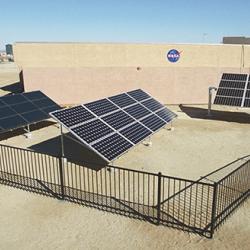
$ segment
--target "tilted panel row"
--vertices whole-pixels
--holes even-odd
[[[92,149],[106,160],[110,161],[114,159],[155,132],[175,118],[176,114],[164,107],[163,105],[143,91],[138,89],[85,104],[51,113],[51,116],[54,118],[70,131],[75,137]]]

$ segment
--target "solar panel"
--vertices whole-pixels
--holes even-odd
[[[87,108],[98,116],[100,116],[109,113],[118,109],[118,107],[113,104],[113,103],[106,99],[101,99],[103,100],[100,100],[85,104],[84,106],[87,107]]]
[[[164,120],[168,123],[172,121],[176,116],[177,118],[177,115],[173,112],[166,108],[162,109],[161,110],[156,112],[156,115],[163,119]]]
[[[125,93],[124,93],[122,94],[121,94],[107,98],[117,105],[122,108],[130,105],[135,103],[137,102]]]
[[[150,98],[152,99],[149,99],[140,103],[150,110],[153,111],[153,112],[158,110],[164,107],[162,104],[155,100],[156,99]]]
[[[139,119],[151,113],[150,111],[141,105],[142,104],[136,103],[138,104],[125,108],[124,111],[126,112],[134,118],[137,119]]]
[[[247,79],[247,74],[243,74],[227,73],[223,73],[222,78],[222,79],[236,81],[246,81]]]
[[[222,76],[214,101],[214,104],[233,106],[242,107],[249,107],[249,104],[248,99],[250,98],[248,89],[250,84],[249,83],[249,75],[245,74],[240,74],[224,73]]]
[[[114,159],[121,154],[125,152],[134,145],[131,143],[118,134],[116,133],[92,145],[93,148],[102,155],[109,161],[113,160]]]
[[[134,119],[124,112],[125,111],[120,110],[116,112],[115,112],[101,118],[103,120],[112,127],[117,130],[135,121],[135,119]]]
[[[145,92],[139,89],[138,89],[103,99],[67,109],[51,112],[50,115],[68,129],[73,135],[107,161],[115,160],[114,159],[164,126],[174,118],[177,116],[174,113],[166,108],[160,103],[151,97]]]
[[[114,132],[116,132],[114,130],[101,121],[96,119],[97,120],[94,120],[76,127],[72,128],[72,130],[75,134],[76,135],[88,143],[94,142],[95,141],[105,136]]]
[[[142,123],[151,130],[154,131],[156,131],[165,125],[166,123],[161,119],[155,115],[153,114],[150,115],[145,118],[141,120]]]
[[[140,101],[144,100],[148,98],[150,98],[150,96],[146,93],[140,89],[136,89],[138,90],[135,90],[127,92],[127,94],[134,98],[135,100]]]
[[[82,106],[80,105],[78,106],[53,112],[53,116],[59,121],[63,123],[66,127],[70,127],[80,123],[85,122],[92,119],[96,117],[96,116],[91,113],[85,108]]]
[[[1,132],[3,132],[25,126],[34,123],[41,121],[45,119],[49,118],[49,112],[54,111],[60,109],[60,106],[58,105],[40,91],[34,91],[30,92],[0,97],[0,124]]]
[[[137,122],[119,131],[122,135],[135,144],[136,144],[141,141],[147,137],[151,134],[151,131],[149,130],[144,126]]]

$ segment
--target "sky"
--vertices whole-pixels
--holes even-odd
[[[4,49],[4,44],[22,41],[44,41],[67,42],[113,42],[146,43],[221,43],[223,36],[250,36],[250,0],[244,0],[133,0],[46,0],[0,0],[1,17],[0,26],[0,49]]]

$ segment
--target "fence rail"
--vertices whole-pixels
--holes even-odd
[[[228,216],[237,207],[249,196],[250,160],[246,161],[242,165],[214,183],[205,182],[201,179],[197,181],[190,180],[142,171],[134,170],[112,166],[104,167],[97,171],[88,167],[76,164],[59,157],[47,155],[29,150],[4,145],[0,145],[0,183],[12,186],[45,195],[116,213],[130,217],[148,221],[157,225],[164,225],[191,232],[194,232],[209,238],[213,236],[214,231]]]

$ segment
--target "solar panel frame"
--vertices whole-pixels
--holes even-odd
[[[249,107],[249,101],[248,103],[249,95],[248,89],[250,86],[249,79],[249,74],[239,74],[227,73],[223,73],[213,103],[219,105],[233,106],[240,107]]]
[[[136,90],[134,92],[145,93],[143,100],[137,100],[133,97],[128,94],[130,92],[120,94],[115,96],[117,98],[109,97],[82,105],[85,108],[91,113],[96,116],[95,120],[99,120],[111,128],[114,132],[106,135],[100,136],[96,141],[88,142],[83,138],[74,132],[75,128],[80,124],[69,127],[64,124],[58,119],[53,115],[54,111],[49,114],[60,123],[82,143],[86,145],[105,160],[108,162],[115,160],[118,157],[126,153],[128,149],[139,143],[147,138],[157,132],[160,128],[154,131],[152,130],[141,122],[142,119],[153,114],[154,114],[165,126],[168,122],[146,107],[140,103],[148,99],[153,99],[148,94],[141,90]],[[112,136],[117,137],[121,137],[131,146],[123,152],[120,153],[113,158],[107,157],[97,150],[97,143],[101,143],[103,141]],[[140,128],[145,131],[150,131],[150,134],[137,141],[136,139],[127,137],[122,133],[135,123],[139,123]],[[119,113],[122,112],[126,115],[131,118],[131,123],[120,125],[116,127],[107,119],[114,116]],[[134,108],[140,106],[146,113],[142,115],[137,119],[127,111]],[[108,109],[104,111],[99,112],[97,107],[100,102],[111,103],[112,109]],[[128,100],[132,100],[134,101],[124,102],[120,98],[124,98]],[[90,121],[86,121],[81,124],[87,124]],[[166,108],[163,105],[161,108],[162,109]],[[126,98],[125,95],[127,95],[130,99]],[[159,112],[159,109],[155,110]]]

